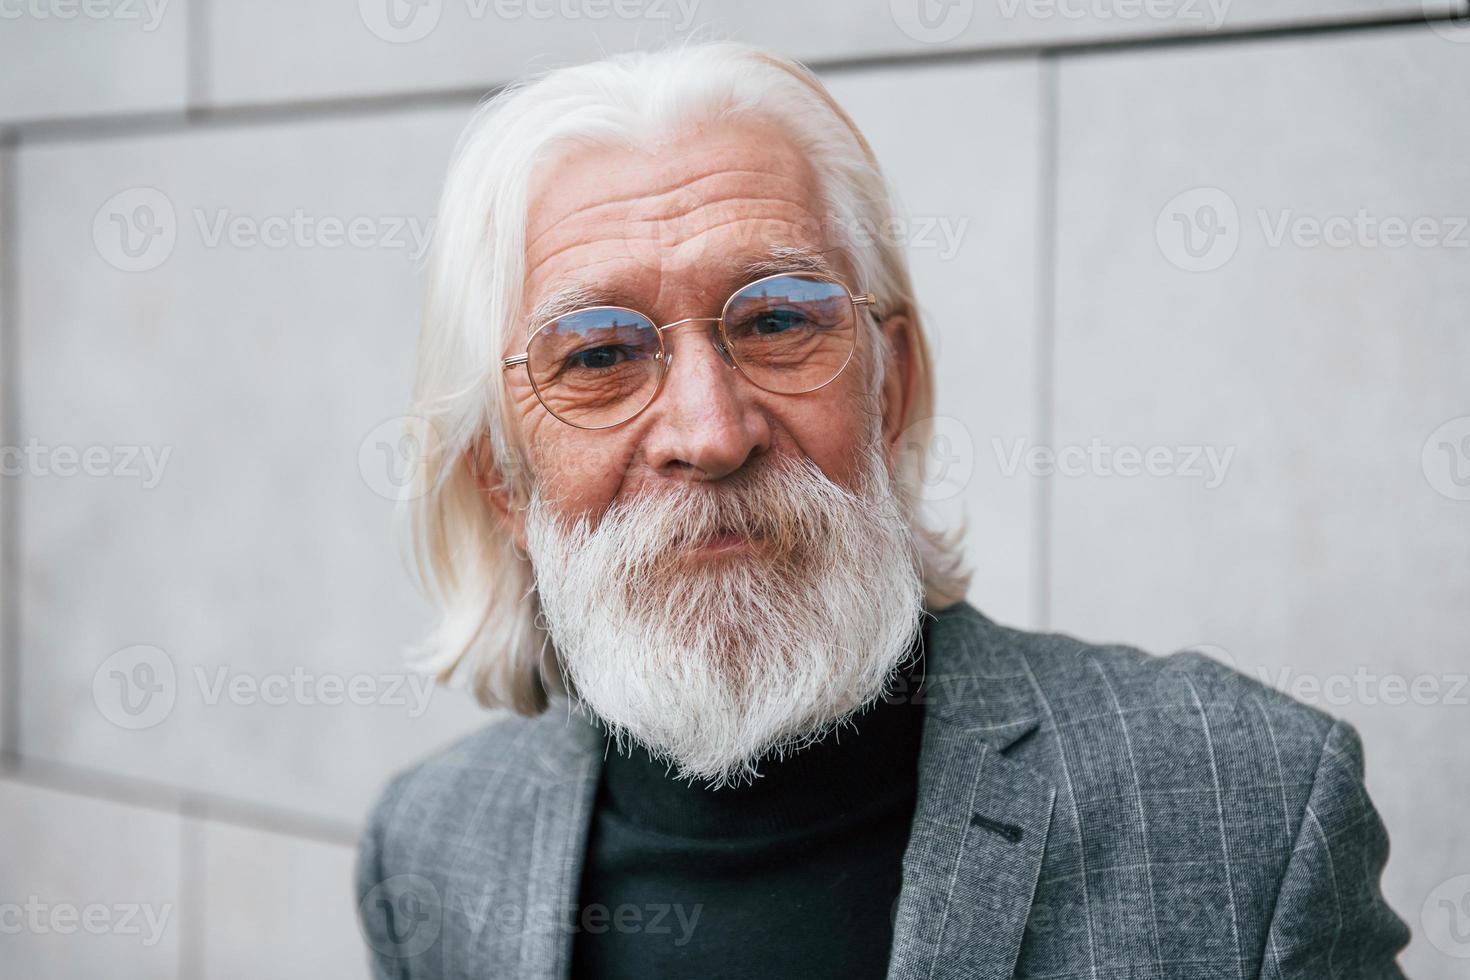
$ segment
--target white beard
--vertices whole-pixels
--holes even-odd
[[[797,751],[884,694],[892,675],[915,639],[923,612],[924,591],[907,508],[894,490],[876,430],[853,492],[832,483],[810,459],[766,456],[718,484],[680,483],[666,491],[612,503],[593,529],[588,518],[560,521],[536,487],[527,512],[527,542],[543,612],[569,691],[613,732],[620,749],[632,739],[675,767],[678,779],[705,779],[713,788],[755,778],[761,757]],[[720,529],[763,535],[759,548],[698,561],[691,558],[691,545]]]

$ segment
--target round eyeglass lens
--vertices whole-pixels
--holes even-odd
[[[840,374],[853,353],[856,333],[856,312],[852,298],[844,285],[815,275],[791,274],[763,279],[746,287],[730,299],[724,311],[724,325],[733,358],[743,372],[757,385],[775,393],[796,394],[822,387]]]
[[[537,332],[528,346],[528,366],[534,389],[547,410],[567,423],[586,428],[608,427],[632,417],[645,406],[657,390],[659,378],[659,332],[646,317],[628,309],[601,307],[578,311],[550,323]]]

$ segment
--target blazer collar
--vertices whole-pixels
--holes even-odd
[[[962,601],[943,610],[925,614],[934,617],[927,630],[926,660],[927,714],[933,722],[975,732],[994,752],[1005,752],[1037,727],[1040,718],[1025,662],[1009,638],[1010,634],[966,602]]]
[[[930,615],[925,648],[925,714],[916,809],[905,856],[888,977],[893,978],[1009,978],[1013,975],[1041,866],[1056,789],[1035,771],[1004,754],[1038,726],[1039,717],[1027,667],[1003,630],[964,601]],[[534,845],[526,858],[527,904],[566,909],[575,903],[606,740],[599,728],[561,701],[531,723],[521,765],[530,784],[536,787]],[[523,936],[511,963],[503,963],[507,949],[494,958],[526,980],[564,980],[570,974],[571,932],[545,930]]]
[[[888,978],[984,978],[998,980],[1013,977],[1040,872],[1056,794],[1054,786],[1033,769],[1005,756],[1007,751],[1037,727],[1039,718],[1026,664],[1003,630],[963,601],[938,613],[930,628],[926,654],[928,697],[919,775],[919,793],[904,868]]]

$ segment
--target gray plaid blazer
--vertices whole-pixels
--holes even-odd
[[[888,976],[894,978],[1187,978],[1191,980],[1403,978],[1395,959],[1410,933],[1380,895],[1379,879],[1389,849],[1385,830],[1364,788],[1361,744],[1354,729],[1195,652],[1156,657],[1130,647],[1091,645],[1067,636],[1003,628],[963,602],[933,614],[926,653],[928,684],[917,807],[905,856]],[[360,841],[357,869],[359,916],[375,975],[380,978],[567,978],[579,876],[605,741],[596,728],[561,704],[536,719],[504,718],[390,780]]]

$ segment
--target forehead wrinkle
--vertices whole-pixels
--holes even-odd
[[[794,186],[795,192],[789,200],[794,200],[803,195],[806,189],[802,178],[782,172],[741,168],[718,167],[692,179],[679,179],[663,189],[651,191],[634,191],[623,196],[605,197],[573,206],[567,213],[556,218],[546,227],[537,232],[527,243],[527,249],[533,248],[546,235],[559,228],[567,218],[584,215],[595,218],[598,212],[634,202],[645,202],[651,205],[669,198],[678,198],[688,193],[697,194],[696,187],[707,182],[723,178],[755,177],[765,181],[777,180]],[[688,215],[699,207],[730,199],[739,194],[721,195],[717,194],[707,198],[702,198],[690,207],[680,210],[648,208],[655,213],[641,220],[650,221],[676,220]],[[788,200],[777,195],[773,195],[773,199]]]
[[[809,213],[807,189],[795,178],[749,170],[734,171],[723,170],[703,177],[689,184],[650,197],[640,194],[613,200],[605,200],[574,207],[537,231],[525,247],[528,258],[534,256],[534,264],[541,265],[570,249],[586,243],[587,234],[627,238],[630,231],[665,222],[681,221],[703,209],[725,209],[739,205],[763,206],[778,217],[794,208]],[[743,181],[718,193],[707,193],[689,206],[676,210],[639,207],[632,213],[618,207],[631,202],[646,201],[655,202],[672,196],[674,202],[694,184],[725,176],[778,177],[790,187],[787,194],[776,193],[774,188],[763,186],[761,196],[753,195]],[[570,241],[554,243],[549,251],[536,256],[538,246],[546,239],[559,233],[567,236]],[[604,234],[604,229],[611,229],[613,235]],[[569,230],[567,222],[577,222]]]
[[[650,204],[659,203],[671,198],[670,203],[679,204],[686,195],[695,195],[699,197],[692,205],[678,209],[648,209],[655,212],[642,219],[646,222],[675,221],[688,216],[703,207],[717,206],[735,200],[762,200],[795,203],[803,197],[805,189],[799,179],[777,172],[733,168],[722,168],[652,195],[636,195],[624,201],[642,199]],[[794,192],[789,197],[772,193],[762,198],[750,197],[740,192],[744,187],[738,186],[725,193],[717,192],[701,197],[696,188],[705,183],[724,178],[738,179],[743,177],[756,177],[766,184],[778,180],[791,185]]]

